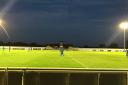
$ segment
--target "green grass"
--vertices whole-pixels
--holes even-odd
[[[48,50],[44,50],[42,51],[10,51],[12,52],[4,51],[0,51],[0,67],[35,67],[52,68],[120,68],[128,68],[128,58],[126,57],[124,52],[95,52],[77,51],[65,51],[65,56],[61,57],[59,51]]]

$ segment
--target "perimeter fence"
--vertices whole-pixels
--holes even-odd
[[[128,85],[128,70],[126,69],[121,69],[123,70],[117,69],[116,70],[110,69],[92,69],[74,68],[41,68],[0,68],[0,85]]]

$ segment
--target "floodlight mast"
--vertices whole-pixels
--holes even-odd
[[[5,28],[3,24],[4,24],[3,20],[1,18],[0,20],[0,28],[2,28],[6,35],[8,39],[9,42],[10,40],[10,38],[8,33]],[[9,53],[10,51],[10,44],[9,46]],[[3,47],[3,49],[4,49],[4,48]]]
[[[0,28],[2,28],[2,29],[8,38],[9,39],[10,38],[8,33],[7,30],[6,31],[4,24],[5,26],[5,22],[1,19],[0,20]]]
[[[124,30],[124,52],[126,49],[126,31],[128,28],[128,22],[123,22],[120,24],[120,28]]]

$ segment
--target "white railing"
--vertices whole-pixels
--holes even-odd
[[[103,52],[124,52],[124,49],[120,49],[116,48],[117,49],[105,48],[77,48],[78,50],[83,51],[90,51]]]
[[[92,52],[90,51],[103,52],[124,52],[124,49],[120,49],[116,48],[117,49],[103,48],[74,48],[70,50],[74,50],[73,49],[80,51],[87,51]],[[0,46],[0,50],[43,50],[47,47],[29,47],[15,46]]]
[[[44,50],[46,48],[44,47],[28,47],[16,46],[0,46],[0,49],[7,50]]]

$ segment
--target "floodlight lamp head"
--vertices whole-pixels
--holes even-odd
[[[123,22],[119,25],[121,29],[128,29],[128,22]]]
[[[2,24],[2,20],[0,20],[0,26]]]

